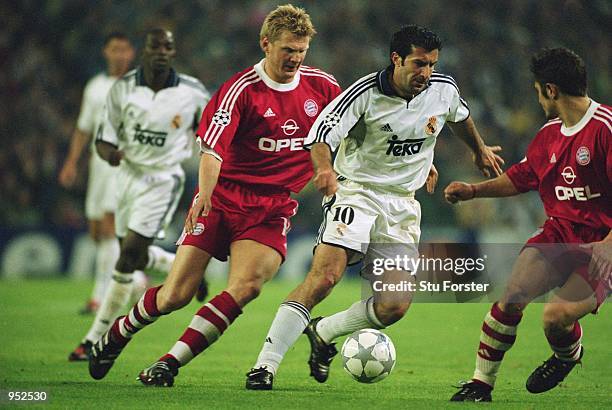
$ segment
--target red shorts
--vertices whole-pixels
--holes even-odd
[[[591,257],[591,250],[582,248],[578,244],[597,242],[605,238],[609,232],[608,228],[598,230],[592,227],[557,218],[549,218],[535,235],[528,240],[524,247],[534,247],[541,251],[545,258],[551,262],[560,272],[577,273],[591,286],[597,299],[598,308],[612,292],[612,285],[609,277],[602,280],[595,279],[589,275],[588,268]]]
[[[219,260],[226,261],[230,251],[230,244],[235,241],[249,239],[268,246],[276,250],[285,261],[287,248],[286,235],[290,227],[290,218],[296,214],[298,203],[290,197],[289,191],[282,191],[248,187],[225,180],[219,179],[211,198],[212,208],[207,217],[199,217],[193,234],[187,234],[184,230],[176,245],[191,245],[200,248]]]

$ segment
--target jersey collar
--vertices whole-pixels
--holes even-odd
[[[178,86],[180,79],[178,75],[174,69],[170,67],[170,73],[164,86],[162,89],[172,87]],[[148,87],[145,81],[143,70],[141,66],[137,68],[136,75],[136,84],[139,86],[143,86]]]
[[[585,114],[580,121],[571,127],[565,127],[562,123],[560,131],[564,136],[571,136],[577,133],[583,129],[593,116],[596,110],[600,105],[600,104],[592,100],[591,101],[590,105]]]
[[[389,80],[390,76],[392,76],[394,68],[393,65],[389,65],[389,66],[382,70],[378,72],[377,79],[377,86],[380,92],[388,96],[403,98],[396,93]],[[428,81],[428,87],[425,87],[422,91],[417,94],[413,96],[413,98],[419,95],[429,88],[430,83]]]
[[[388,67],[378,72],[377,79],[377,85],[380,92],[388,96],[395,96],[399,97],[393,88],[389,80],[389,75],[392,75],[393,71],[393,66],[389,65]]]
[[[266,85],[270,88],[279,91],[290,91],[295,89],[299,85],[300,77],[300,70],[298,70],[294,77],[292,81],[288,83],[279,83],[271,79],[267,74],[264,69],[264,63],[265,59],[262,59],[260,62],[254,65],[254,69]]]

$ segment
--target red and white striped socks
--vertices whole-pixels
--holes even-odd
[[[505,313],[499,308],[497,303],[495,303],[485,317],[481,331],[479,348],[477,353],[476,364],[473,380],[485,383],[491,387],[494,386],[498,371],[505,353],[511,348],[515,341],[517,327],[522,317],[522,313],[512,314]]]
[[[556,335],[546,335],[548,342],[556,357],[562,361],[575,362],[580,360],[581,351],[582,345],[581,341],[583,332],[581,327],[578,321],[576,321],[571,332],[568,334],[560,336]]]
[[[160,360],[176,359],[181,366],[183,366],[217,340],[242,312],[240,307],[229,293],[223,291],[208,302],[197,312],[189,326],[184,333],[168,353],[160,358]]]
[[[162,315],[157,308],[156,297],[161,285],[147,290],[137,303],[131,308],[129,314],[120,318],[114,322],[111,328],[111,333],[113,341],[123,346],[127,344],[134,334],[146,326],[152,323]]]

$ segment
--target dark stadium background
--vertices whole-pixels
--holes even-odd
[[[145,30],[158,25],[174,30],[178,49],[176,67],[199,78],[212,92],[232,74],[258,61],[262,55],[258,45],[259,28],[266,13],[279,3],[275,1],[79,1],[26,1],[0,3],[2,71],[0,69],[2,142],[0,154],[0,276],[43,275],[65,272],[86,276],[89,262],[85,237],[86,223],[83,213],[87,160],[81,160],[83,173],[75,190],[67,191],[58,186],[57,178],[76,120],[85,81],[104,67],[100,52],[103,35],[113,30],[124,30],[140,48]],[[581,1],[572,0],[454,1],[358,1],[297,1],[309,12],[318,31],[305,62],[334,74],[344,88],[363,75],[386,66],[389,35],[404,22],[425,25],[439,33],[444,43],[438,70],[454,76],[487,143],[502,145],[507,164],[520,160],[530,139],[545,120],[536,99],[528,66],[530,54],[542,46],[569,46],[585,58],[589,72],[589,95],[603,103],[610,97],[610,2],[603,0]],[[505,201],[483,200],[455,207],[445,204],[440,193],[448,181],[461,178],[479,179],[466,148],[446,131],[438,140],[435,163],[440,171],[440,181],[434,197],[421,193],[423,240],[522,242],[544,219],[535,193]],[[290,239],[290,258],[282,274],[301,276],[309,259],[313,235],[320,222],[320,195],[309,188],[299,196],[300,208]],[[174,225],[164,245],[170,249],[179,232],[194,185],[197,161],[187,164],[188,180],[182,207],[176,214]]]

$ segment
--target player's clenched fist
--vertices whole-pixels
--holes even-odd
[[[464,201],[469,200],[474,198],[475,194],[474,185],[462,182],[454,181],[447,186],[444,191],[445,200],[453,204],[459,201]]]
[[[317,173],[313,181],[315,188],[325,196],[330,196],[335,194],[337,190],[337,175],[332,169],[331,169],[318,172]]]

